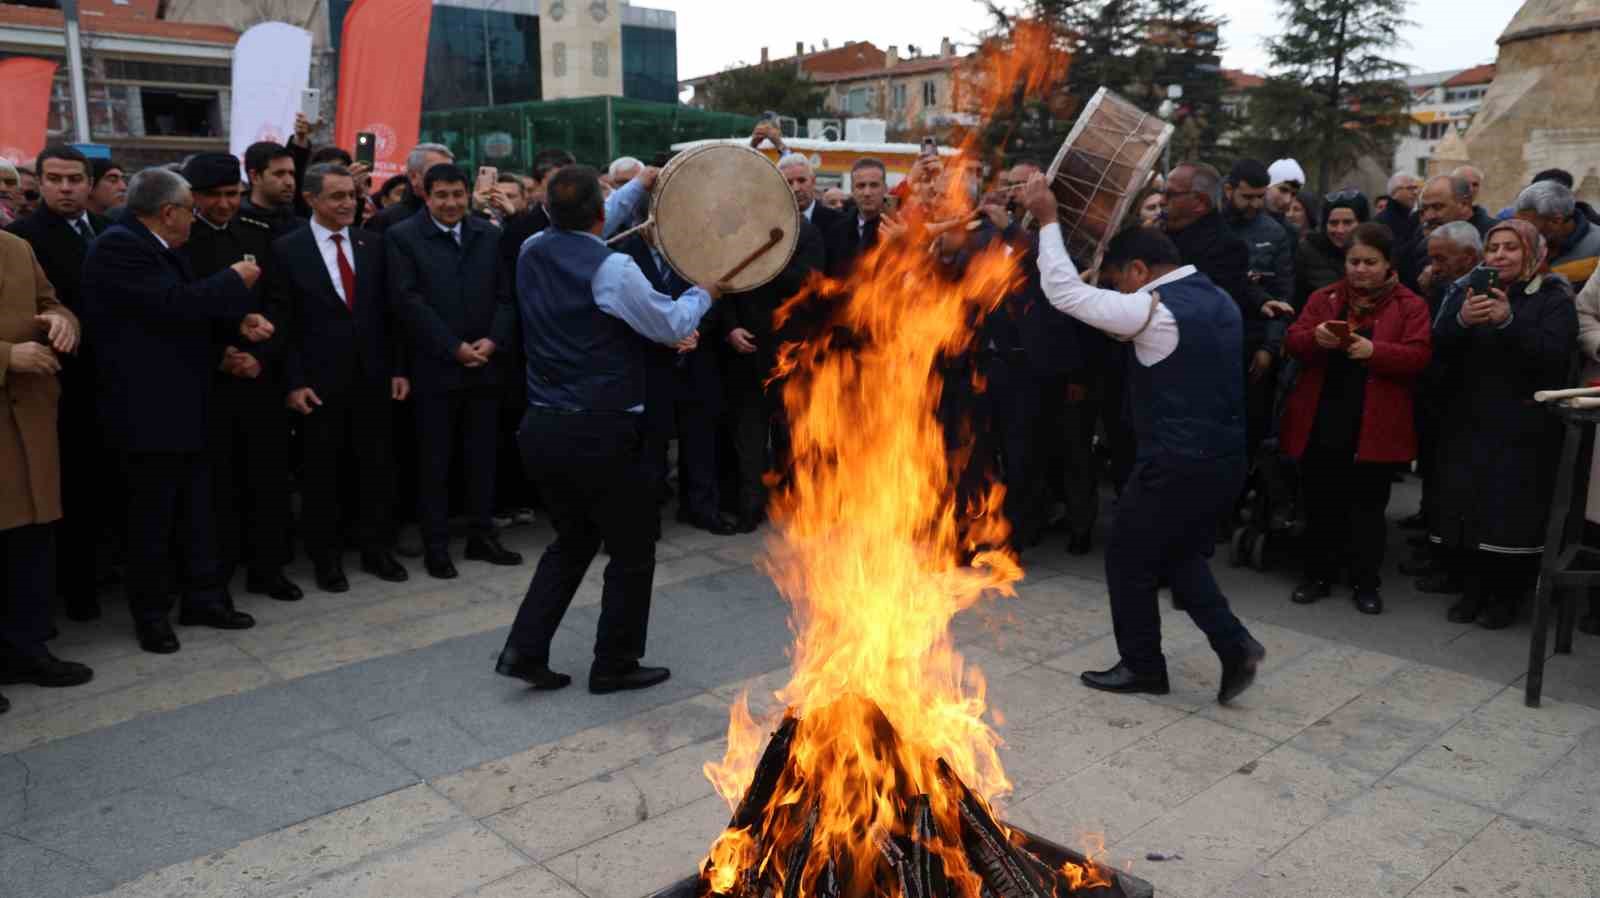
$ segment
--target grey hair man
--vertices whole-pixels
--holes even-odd
[[[1428,263],[1419,280],[1425,294],[1436,307],[1447,287],[1468,273],[1481,261],[1483,246],[1482,237],[1473,225],[1464,221],[1455,221],[1438,227],[1427,237],[1427,253]]]
[[[1553,179],[1532,183],[1520,193],[1514,205],[1516,217],[1534,224],[1549,244],[1550,270],[1566,277],[1579,289],[1588,280],[1600,262],[1600,231],[1579,208],[1576,197],[1569,188]]]
[[[1387,183],[1387,193],[1391,201],[1403,206],[1408,213],[1412,210],[1416,203],[1422,184],[1421,179],[1414,175],[1404,172],[1397,172],[1390,177]]]
[[[1420,179],[1408,173],[1398,172],[1390,177],[1387,186],[1389,202],[1376,216],[1375,220],[1389,227],[1394,235],[1396,246],[1405,246],[1415,241],[1419,223],[1416,209],[1422,184]]]
[[[427,171],[435,165],[455,161],[454,153],[447,146],[437,143],[419,143],[408,154],[406,160],[406,171],[408,190],[404,201],[386,206],[380,213],[365,224],[367,229],[379,232],[419,213],[424,207],[425,188],[424,179]],[[302,184],[302,192],[306,189]]]
[[[611,186],[615,189],[623,186],[639,174],[644,168],[642,161],[634,157],[625,156],[612,161],[607,170],[608,179]]]
[[[789,186],[801,215],[820,229],[828,227],[838,218],[832,209],[825,207],[819,200],[816,189],[815,172],[809,160],[802,154],[790,153],[779,160],[778,167]]]
[[[1451,177],[1458,177],[1466,179],[1471,186],[1471,202],[1476,203],[1481,190],[1483,176],[1480,170],[1470,165],[1464,165],[1458,167],[1451,172]]]

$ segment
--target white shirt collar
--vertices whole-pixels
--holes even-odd
[[[349,231],[348,227],[343,227],[336,231],[328,229],[313,217],[310,220],[310,226],[313,234],[318,243],[327,242],[331,236],[336,234],[342,236],[347,244],[349,241]]]
[[[463,233],[462,222],[458,222],[452,226],[447,226],[432,217],[431,213],[429,213],[430,221],[441,231],[459,239]]]
[[[802,216],[806,218],[807,221],[813,221],[813,213],[817,205],[816,201],[814,199],[805,209],[801,210]]]
[[[159,234],[152,230],[151,229],[151,234],[157,239],[164,249],[170,250],[171,248],[170,244]]]
[[[1197,269],[1192,265],[1184,265],[1165,275],[1152,281],[1139,289],[1137,292],[1148,293],[1159,287],[1172,283],[1197,273]]]

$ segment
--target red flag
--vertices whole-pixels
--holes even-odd
[[[371,132],[376,136],[374,184],[404,171],[404,159],[418,139],[431,14],[433,10],[433,0],[356,0],[346,13],[343,24],[335,135],[337,144],[354,153],[357,132]]]
[[[0,81],[5,87],[0,93],[0,158],[14,163],[32,159],[46,146],[49,112],[57,63],[51,60],[24,57],[0,60]]]

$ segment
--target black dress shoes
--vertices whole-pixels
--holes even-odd
[[[6,713],[11,707],[9,700],[4,696],[0,694],[0,714]]]
[[[315,562],[315,580],[319,589],[325,592],[334,593],[342,593],[350,591],[349,583],[341,563],[337,560]]]
[[[249,573],[246,582],[246,591],[252,594],[265,595],[277,601],[290,602],[300,601],[304,596],[304,592],[278,569],[267,573]]]
[[[1092,550],[1093,536],[1092,530],[1082,533],[1076,533],[1070,536],[1067,545],[1068,554],[1076,556],[1082,556],[1087,554]]]
[[[1478,614],[1477,621],[1478,625],[1484,629],[1491,630],[1497,630],[1504,629],[1512,625],[1516,619],[1516,604],[1502,600],[1497,600],[1487,606]]]
[[[1577,631],[1590,635],[1600,635],[1600,610],[1591,609],[1588,613],[1577,621],[1576,625]]]
[[[103,615],[98,598],[92,594],[88,596],[68,596],[65,601],[64,611],[68,619],[77,622],[88,622],[97,620]]]
[[[1307,580],[1299,585],[1291,595],[1291,602],[1298,604],[1310,604],[1331,595],[1331,582],[1324,580]]]
[[[1362,614],[1377,615],[1382,613],[1384,605],[1381,596],[1377,589],[1357,589],[1353,595],[1353,600],[1357,608]]]
[[[406,582],[409,578],[408,570],[391,554],[383,550],[373,552],[363,552],[361,556],[361,570],[387,582]]]
[[[1140,693],[1160,695],[1168,694],[1170,690],[1168,678],[1165,671],[1158,674],[1138,674],[1119,661],[1115,667],[1102,671],[1088,671],[1081,674],[1080,679],[1088,687],[1102,691],[1118,693]]]
[[[1415,589],[1419,592],[1427,594],[1452,595],[1464,593],[1464,585],[1459,578],[1446,573],[1436,573],[1430,576],[1416,580]]]
[[[680,512],[677,517],[678,521],[716,535],[730,535],[739,532],[736,525],[725,520],[719,514],[705,515],[688,514]]]
[[[1441,572],[1438,566],[1432,558],[1422,557],[1424,558],[1409,559],[1399,563],[1398,570],[1402,575],[1410,577],[1426,577]]]
[[[1447,618],[1451,623],[1468,624],[1476,621],[1480,612],[1480,603],[1477,598],[1470,596],[1463,596],[1450,607],[1447,612]]]
[[[761,515],[757,514],[751,515],[744,515],[739,518],[734,526],[734,532],[742,534],[752,533],[757,531],[761,525],[762,521]]]
[[[592,694],[604,694],[620,691],[645,689],[660,684],[670,678],[670,669],[663,667],[646,667],[635,664],[630,668],[619,671],[604,671],[598,668],[591,668],[588,687]]]
[[[1247,636],[1244,642],[1232,652],[1222,657],[1222,674],[1218,697],[1219,704],[1227,704],[1248,688],[1254,681],[1260,664],[1266,653],[1264,647],[1252,637]]]
[[[571,683],[571,677],[566,674],[553,671],[544,663],[537,663],[523,655],[520,651],[507,645],[500,654],[495,669],[497,674],[525,681],[536,690],[551,691],[563,688]]]
[[[1398,524],[1399,528],[1405,530],[1424,530],[1427,526],[1427,520],[1425,514],[1421,511],[1401,520]]]
[[[48,653],[41,658],[24,660],[13,660],[0,667],[0,685],[26,683],[48,688],[63,688],[81,685],[91,681],[94,675],[92,669],[82,664],[61,660]]]
[[[192,608],[186,607],[181,610],[178,623],[185,627],[200,626],[226,630],[242,630],[252,628],[255,624],[254,618],[249,614],[238,611],[228,604]]]
[[[519,553],[505,548],[495,536],[477,536],[469,538],[465,550],[465,559],[484,562],[498,566],[515,566],[523,564],[523,556]]]
[[[180,643],[170,623],[164,619],[149,623],[136,623],[136,632],[141,648],[146,652],[158,654],[172,654],[179,651]]]
[[[458,572],[447,551],[427,551],[424,555],[424,568],[431,578],[444,580],[458,578]]]

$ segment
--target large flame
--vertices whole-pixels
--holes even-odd
[[[1011,790],[997,752],[1000,739],[986,721],[985,680],[955,649],[949,628],[952,618],[987,594],[1010,594],[1022,571],[1006,544],[1009,526],[1000,515],[1002,488],[991,481],[973,501],[957,502],[957,488],[971,445],[950,446],[939,418],[944,362],[969,350],[977,323],[1023,282],[1018,256],[996,243],[973,254],[959,279],[940,271],[937,251],[963,242],[974,205],[975,148],[964,146],[962,161],[919,189],[904,217],[908,230],[865,256],[843,282],[816,277],[778,313],[809,320],[813,337],[783,346],[779,362],[792,446],[791,466],[776,478],[770,512],[777,529],[761,562],[792,606],[792,679],[776,696],[800,722],[794,739],[790,773],[773,794],[766,820],[786,819],[812,833],[802,882],[813,883],[830,858],[877,857],[882,843],[904,825],[906,796],[926,796],[941,832],[958,832],[960,800],[938,767],[941,760],[978,798],[990,803]],[[991,53],[979,83],[991,109],[1015,94],[996,85],[1037,86],[1065,69],[1041,30],[1029,28],[1008,52]],[[755,720],[742,697],[732,710],[725,758],[706,767],[707,776],[733,809],[746,794],[774,720]],[[729,894],[751,869],[785,874],[772,839],[760,840],[747,828],[726,830],[713,846],[705,868],[713,892]],[[979,882],[955,846],[940,852],[946,875],[962,895],[976,898]],[[843,893],[865,894],[867,884]]]

